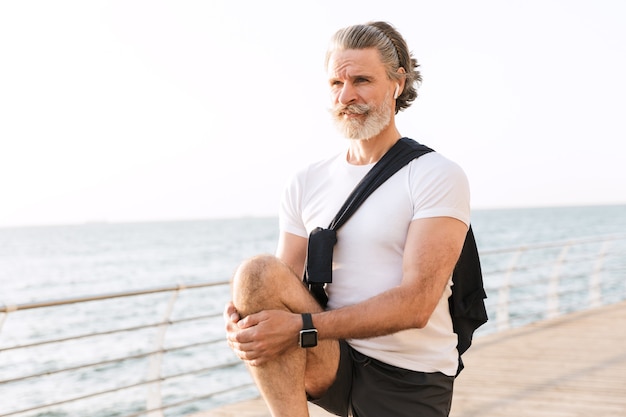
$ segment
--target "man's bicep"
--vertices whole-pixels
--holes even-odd
[[[405,283],[409,284],[423,281],[422,286],[428,282],[442,289],[449,278],[459,257],[467,233],[468,227],[464,222],[452,217],[435,217],[413,220],[410,225],[405,246],[403,265]]]

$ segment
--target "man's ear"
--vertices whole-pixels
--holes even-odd
[[[401,76],[399,80],[398,80],[396,89],[394,93],[394,99],[397,99],[404,89],[405,82],[406,78]],[[403,67],[399,67],[397,71],[397,73],[401,74],[405,74],[406,72],[404,68]]]

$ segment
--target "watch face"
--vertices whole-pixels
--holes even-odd
[[[311,330],[302,330],[300,333],[300,346],[304,348],[314,347],[317,346],[317,330],[313,329],[309,329]]]

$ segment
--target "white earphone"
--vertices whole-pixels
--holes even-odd
[[[397,85],[394,93],[394,99],[397,99],[399,95],[400,91],[400,87],[398,83]]]

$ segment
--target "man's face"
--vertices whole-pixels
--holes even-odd
[[[393,115],[392,104],[392,96],[395,85],[387,76],[384,66],[376,49],[352,49],[333,52],[329,60],[328,68],[329,82],[333,107],[332,112],[333,118],[337,127],[348,139],[369,139],[381,133],[389,124]]]

